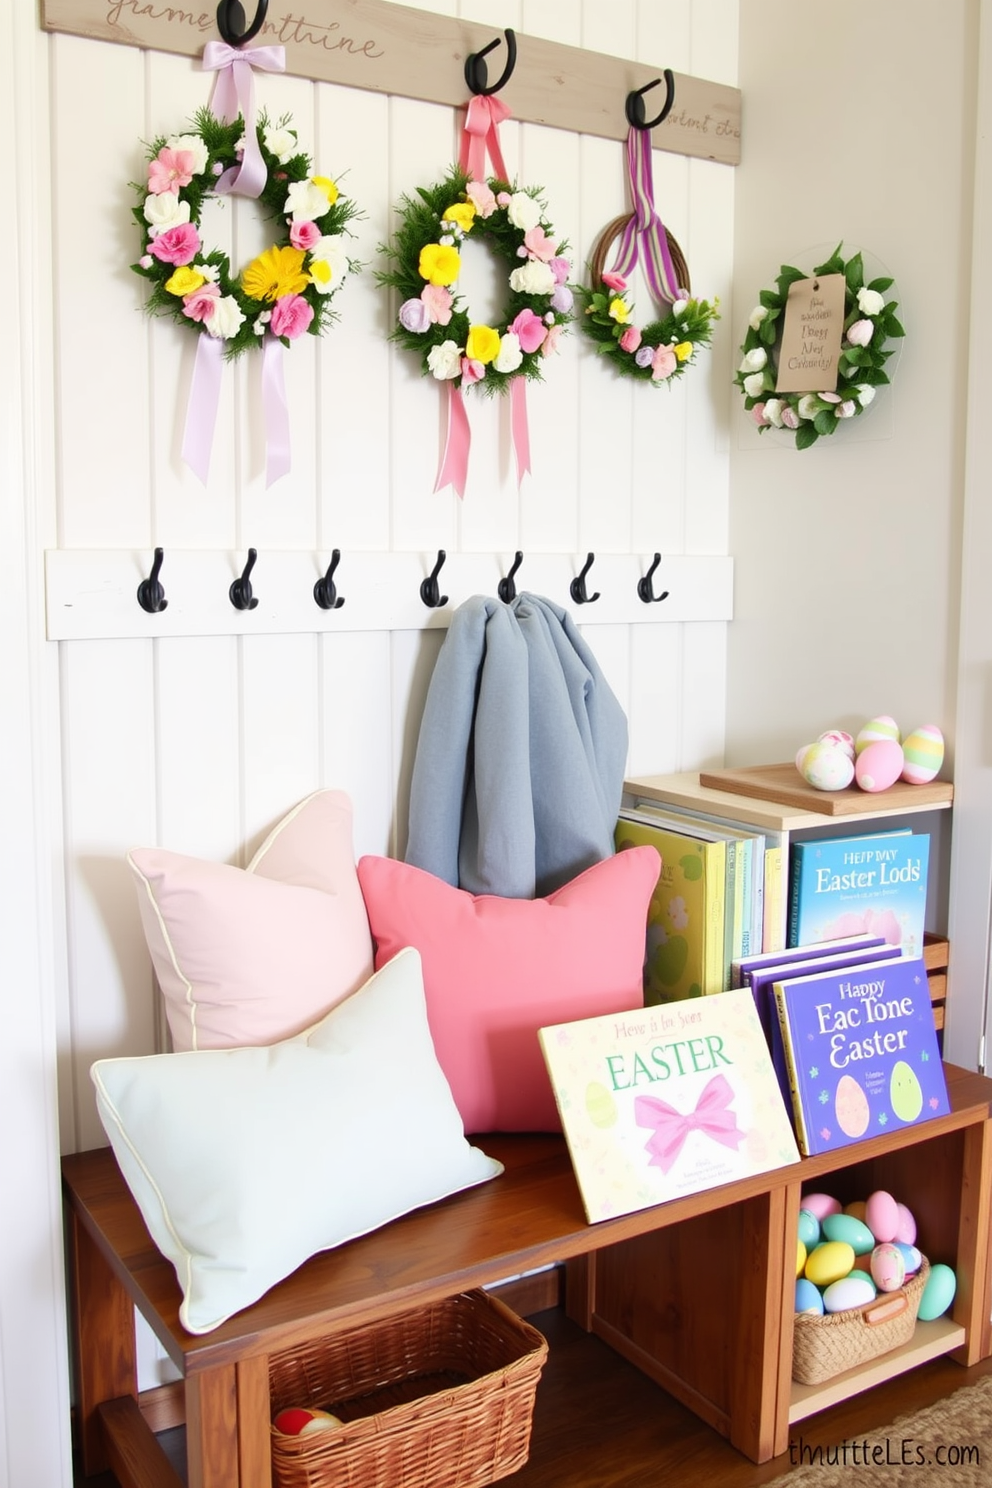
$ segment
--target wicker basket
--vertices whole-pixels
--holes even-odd
[[[881,1293],[871,1302],[859,1308],[822,1316],[799,1314],[794,1319],[793,1350],[793,1379],[804,1384],[820,1383],[903,1345],[912,1338],[922,1294],[931,1270],[925,1257],[918,1272],[902,1289],[889,1293]]]
[[[338,1416],[344,1424],[338,1429],[294,1437],[272,1431],[273,1481],[277,1488],[467,1488],[490,1483],[518,1470],[527,1461],[535,1391],[549,1347],[541,1334],[484,1291],[473,1291],[373,1325],[284,1351],[270,1358],[271,1414],[291,1405],[319,1406]]]

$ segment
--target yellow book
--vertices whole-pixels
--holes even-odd
[[[786,919],[784,850],[781,845],[766,846],[764,857],[764,889],[762,950],[776,952],[786,948]]]
[[[636,811],[623,810],[614,833],[618,851],[629,845],[655,846],[663,863],[648,912],[644,981],[645,1003],[656,1004],[720,992],[724,989],[725,973],[724,943],[726,843],[707,841],[667,826]]]

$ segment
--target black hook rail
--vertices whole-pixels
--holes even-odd
[[[159,580],[164,554],[162,547],[156,547],[154,551],[154,560],[149,576],[141,581],[137,589],[137,599],[140,606],[148,613],[157,613],[163,611],[168,604],[163,587]]]
[[[229,597],[232,604],[237,610],[254,610],[258,604],[258,599],[253,596],[250,575],[257,558],[257,551],[253,548],[249,548],[247,562],[240,577],[233,581],[229,589]]]
[[[639,130],[650,130],[663,123],[670,113],[675,101],[675,89],[674,76],[671,69],[665,69],[663,75],[666,88],[666,101],[657,117],[649,122],[645,119],[644,95],[662,82],[662,78],[657,78],[637,90],[628,93],[625,104],[625,113],[628,123]]]
[[[473,94],[479,96],[491,96],[505,86],[512,74],[516,64],[517,50],[515,32],[510,28],[506,28],[505,33],[507,52],[507,60],[502,74],[496,83],[488,86],[488,71],[485,57],[499,45],[498,36],[479,52],[469,54],[465,59],[464,74],[467,85]]]
[[[667,589],[660,593],[656,594],[653,589],[653,577],[661,561],[661,554],[656,552],[647,573],[637,581],[637,592],[640,599],[646,603],[655,603],[660,602],[668,597],[669,593]]]
[[[439,594],[438,576],[446,557],[445,551],[439,549],[436,562],[429,576],[423,580],[420,586],[420,595],[423,602],[428,608],[440,608],[448,603],[448,596]]]
[[[505,603],[509,604],[518,596],[515,581],[515,576],[523,560],[523,552],[517,549],[511,568],[505,577],[501,578],[497,586],[497,592],[500,599]]]
[[[339,609],[345,602],[344,598],[338,595],[333,576],[339,564],[341,555],[339,549],[335,548],[332,552],[330,564],[325,574],[315,582],[313,590],[314,599],[318,606],[325,610]]]
[[[587,591],[586,584],[586,577],[595,559],[595,553],[589,552],[586,561],[577,577],[570,582],[570,593],[574,603],[581,604],[594,602],[600,598],[599,590],[590,595]]]
[[[250,26],[246,25],[245,11],[239,0],[220,0],[217,9],[217,25],[222,38],[229,45],[236,48],[242,47],[252,40],[261,30],[266,18],[268,0],[257,0],[256,16]]]

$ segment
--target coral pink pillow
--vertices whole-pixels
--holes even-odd
[[[323,789],[306,798],[273,829],[246,870],[154,848],[131,850],[127,860],[136,878],[143,930],[163,997],[175,1051],[271,1044],[292,1036],[319,1020],[336,1004],[367,981],[374,969],[371,937],[354,860],[351,802],[343,792]]]
[[[368,856],[359,859],[358,874],[376,946],[376,965],[379,969],[405,946],[415,946],[421,954],[429,1024],[440,1064],[448,1080],[467,1132],[560,1130],[560,1121],[536,1032],[541,1026],[641,1007],[647,912],[661,865],[655,849],[634,847],[595,865],[545,899],[527,900],[471,895],[422,870],[391,859]]]

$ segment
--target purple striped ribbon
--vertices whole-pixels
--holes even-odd
[[[643,269],[651,292],[656,301],[670,304],[681,298],[681,288],[678,284],[668,244],[666,230],[655,209],[650,131],[631,126],[627,139],[627,156],[633,215],[623,231],[615,271],[628,280],[638,262],[639,252],[643,248]]]

